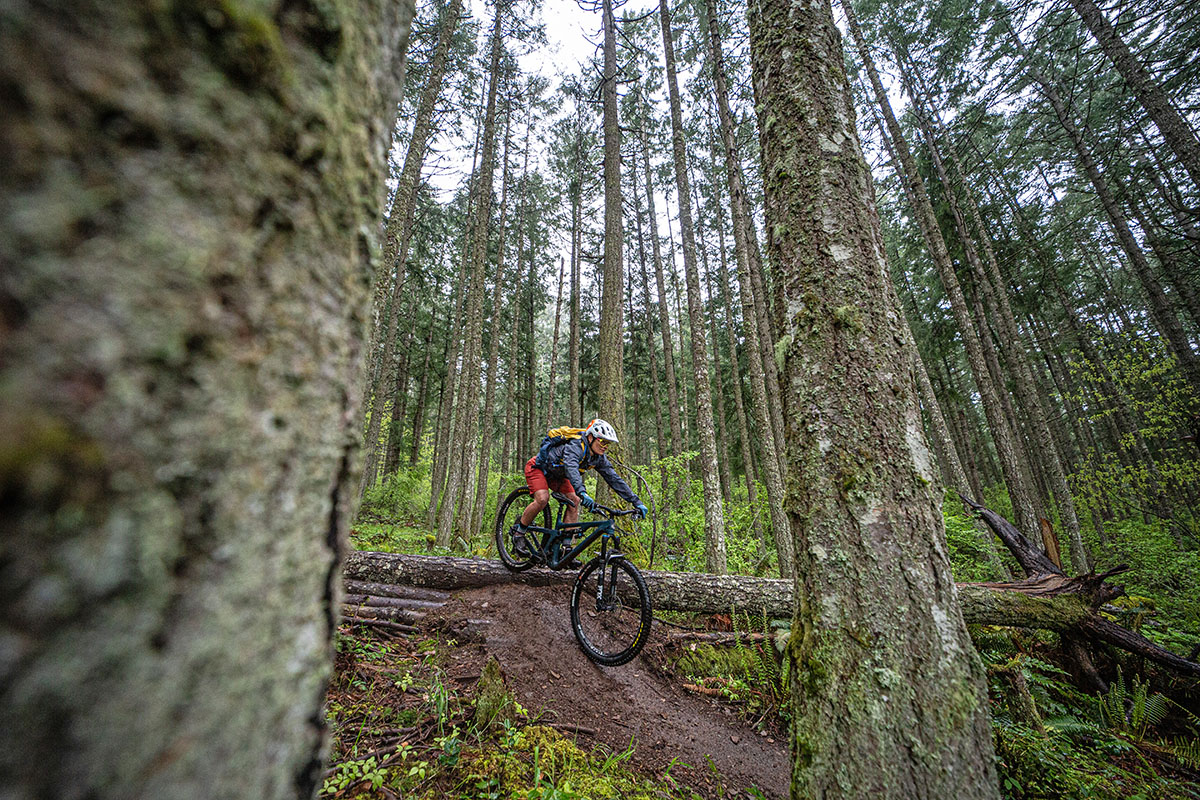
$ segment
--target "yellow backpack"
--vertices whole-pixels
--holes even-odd
[[[540,469],[545,469],[552,466],[562,466],[559,464],[552,465],[548,463],[549,451],[553,448],[565,442],[580,439],[587,428],[564,425],[549,430],[547,435],[541,442],[535,464]]]

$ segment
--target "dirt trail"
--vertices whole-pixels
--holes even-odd
[[[687,693],[646,662],[645,653],[623,667],[601,668],[589,660],[577,644],[569,624],[569,587],[532,587],[510,584],[460,591],[437,613],[449,631],[461,633],[464,640],[474,640],[498,660],[508,684],[521,704],[532,711],[544,710],[546,721],[595,730],[578,736],[581,745],[587,747],[599,742],[618,753],[626,750],[632,738],[637,748],[631,760],[640,770],[660,775],[667,770],[682,783],[707,796],[787,798],[790,766],[786,742],[761,736],[714,701]],[[652,651],[664,628],[656,623],[646,652]],[[753,786],[761,795],[750,793]]]

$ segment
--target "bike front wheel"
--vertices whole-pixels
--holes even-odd
[[[629,662],[641,651],[648,637],[652,613],[649,593],[641,573],[633,564],[622,557],[611,559],[606,563],[598,556],[583,567],[574,584],[570,604],[572,628],[583,650],[595,662],[605,666],[617,666]]]
[[[497,513],[494,536],[498,553],[505,566],[512,571],[525,571],[536,564],[533,554],[523,557],[517,554],[514,549],[512,528],[533,498],[527,486],[522,486],[513,490],[501,503]],[[541,526],[547,528],[551,528],[551,514],[548,506],[541,511]],[[527,537],[530,550],[537,547],[537,533],[530,532]]]

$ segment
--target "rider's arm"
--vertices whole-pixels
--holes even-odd
[[[565,475],[577,495],[585,495],[585,489],[579,466],[583,451],[580,445],[580,440],[572,440],[563,445],[562,463]]]
[[[606,456],[601,456],[595,465],[595,469],[605,480],[613,491],[631,505],[635,505],[640,502],[638,497],[612,467]]]

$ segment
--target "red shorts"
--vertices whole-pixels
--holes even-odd
[[[569,480],[565,477],[554,479],[550,479],[540,470],[534,466],[536,459],[536,455],[526,463],[524,473],[531,493],[541,490],[556,491],[568,495],[573,494],[574,490]]]

